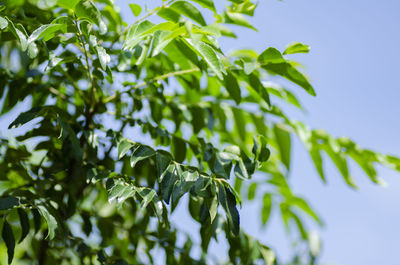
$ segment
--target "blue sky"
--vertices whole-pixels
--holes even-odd
[[[259,31],[240,30],[240,39],[224,41],[225,50],[249,46],[260,51],[271,45],[282,50],[289,42],[298,41],[311,45],[311,53],[294,57],[306,66],[306,70],[317,92],[317,97],[313,98],[299,90],[298,94],[308,111],[308,115],[294,114],[299,119],[303,119],[314,128],[323,128],[335,136],[348,136],[364,147],[385,153],[400,154],[400,126],[399,122],[400,108],[398,101],[400,94],[400,86],[397,79],[400,59],[400,38],[398,30],[400,23],[400,1],[326,0],[287,0],[283,2],[272,0],[261,1],[253,21]],[[326,225],[320,232],[324,241],[322,261],[328,264],[342,264],[346,265],[359,264],[399,264],[400,231],[397,226],[400,215],[398,203],[400,196],[400,175],[391,170],[381,169],[379,174],[389,183],[387,188],[375,186],[356,168],[352,166],[352,173],[360,188],[356,191],[348,189],[332,165],[327,165],[328,185],[321,184],[301,144],[296,144],[293,157],[294,165],[291,180],[295,191],[306,197],[322,216]],[[256,220],[256,208],[252,206],[241,210],[242,223],[251,233],[262,237],[275,246],[283,258],[288,253],[289,245],[276,217],[271,226],[264,230],[260,230]]]

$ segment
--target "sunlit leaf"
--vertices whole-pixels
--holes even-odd
[[[142,11],[142,9],[140,5],[136,4],[129,4],[129,6],[133,14],[137,17],[139,16]]]
[[[304,53],[308,53],[310,50],[310,46],[297,42],[293,43],[292,43],[287,46],[283,54],[287,54]]]
[[[40,209],[41,214],[44,218],[46,221],[48,229],[48,232],[46,238],[50,239],[51,241],[55,236],[55,231],[57,227],[57,222],[54,216],[50,214],[46,207],[42,206],[38,206],[39,211]]]

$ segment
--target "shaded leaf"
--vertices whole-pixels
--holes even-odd
[[[220,203],[225,211],[227,217],[230,230],[232,231],[234,235],[238,235],[239,233],[240,225],[239,216],[238,212],[236,208],[236,201],[235,197],[230,190],[221,184],[220,184],[219,188],[218,199]]]
[[[156,152],[151,148],[147,146],[143,145],[139,145],[133,152],[131,156],[130,162],[132,167],[134,167],[139,161],[144,160],[153,156]]]
[[[15,197],[2,197],[4,198],[0,198],[0,211],[9,209],[14,208],[14,207],[19,205],[19,199]]]
[[[2,237],[5,243],[7,248],[8,260],[8,264],[11,264],[14,256],[15,242],[15,240],[13,232],[11,227],[7,221],[5,220],[4,220],[2,232]]]
[[[22,230],[21,236],[19,242],[17,243],[21,243],[25,238],[28,234],[30,229],[29,220],[28,216],[26,212],[20,208],[18,208],[18,212],[20,223]]]
[[[241,100],[241,91],[236,77],[229,71],[228,71],[226,75],[224,77],[225,87],[230,95],[234,100],[237,103],[235,104],[240,104]]]

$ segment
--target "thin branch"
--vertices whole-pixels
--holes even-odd
[[[86,68],[90,82],[90,99],[93,99],[93,103],[95,103],[96,100],[95,95],[95,88],[93,79],[90,68],[88,51],[87,51],[85,43],[83,37],[82,33],[77,23],[75,25],[78,31],[77,35],[84,53],[86,64]],[[95,105],[93,104],[92,103],[90,108],[91,108]]]

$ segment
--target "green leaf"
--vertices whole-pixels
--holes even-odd
[[[258,183],[254,182],[252,183],[251,183],[248,189],[248,200],[250,201],[254,199],[256,194],[256,190],[258,185]]]
[[[22,26],[19,28],[18,29],[10,19],[6,17],[6,19],[8,23],[8,28],[19,41],[21,46],[21,50],[24,51],[28,48],[27,37],[25,33],[23,32],[25,31]]]
[[[270,249],[263,245],[259,244],[258,243],[259,249],[259,250],[263,259],[264,259],[265,265],[273,265],[275,260],[275,253]]]
[[[19,199],[15,197],[2,197],[4,198],[0,198],[0,211],[9,209],[14,208],[14,207],[19,205]]]
[[[228,11],[224,13],[224,17],[225,21],[223,22],[227,23],[245,27],[252,29],[256,31],[257,31],[257,29],[253,27],[247,19],[240,13],[232,12]]]
[[[327,141],[323,146],[322,144],[322,148],[328,155],[334,163],[337,168],[342,175],[347,184],[351,187],[355,189],[357,189],[357,187],[353,179],[350,175],[346,158],[345,154],[341,152],[340,148],[336,140],[330,137],[329,137]]]
[[[172,208],[174,209],[176,206],[179,200],[185,193],[189,192],[196,182],[199,177],[199,173],[196,171],[184,171],[181,176],[181,180],[180,178],[176,183],[173,188],[172,195]]]
[[[152,49],[152,56],[156,56],[157,55],[175,38],[172,37],[171,39],[172,32],[164,31],[156,31],[154,34],[153,38]]]
[[[280,87],[279,85],[271,84],[271,85],[267,87],[267,89],[269,93],[278,97],[287,102],[300,109],[304,109],[303,108],[301,104],[297,98],[292,92],[287,89]]]
[[[157,13],[157,15],[164,19],[168,21],[171,21],[177,23],[179,22],[180,18],[181,17],[179,13],[172,9],[167,7],[162,7]]]
[[[263,203],[261,213],[261,220],[263,225],[264,225],[268,222],[270,215],[272,207],[272,198],[271,194],[268,194],[268,193],[264,195],[263,199]]]
[[[287,54],[304,53],[308,53],[310,50],[310,46],[298,42],[294,42],[294,43],[289,44],[286,48],[283,54]]]
[[[229,71],[228,71],[226,75],[224,77],[225,86],[228,92],[232,98],[233,98],[237,105],[239,105],[241,101],[241,91],[236,77]]]
[[[199,40],[191,39],[186,39],[187,42],[193,47],[195,51],[197,51],[215,73],[222,81],[223,77],[222,73],[225,72],[221,63],[217,56],[212,47],[205,43]]]
[[[235,176],[241,179],[246,180],[250,179],[250,175],[248,174],[247,169],[242,159],[243,158],[239,158],[235,166],[234,171]]]
[[[71,145],[73,151],[72,155],[73,154],[80,162],[82,159],[83,152],[81,148],[80,143],[74,130],[66,120],[62,119],[61,116],[57,116],[57,123],[60,125],[61,129],[60,137],[58,138],[62,138],[64,142],[69,142]]]
[[[239,108],[232,108],[233,116],[235,124],[235,128],[241,140],[244,142],[246,141],[247,132],[245,127],[246,127],[247,120],[245,116],[245,114],[243,110]]]
[[[214,162],[212,168],[213,173],[223,178],[228,179],[229,179],[229,175],[231,171],[232,165],[232,160],[236,157],[231,154],[226,152],[218,152],[215,154],[215,158],[213,162]]]
[[[80,19],[86,19],[95,24],[99,27],[100,33],[101,34],[105,34],[107,31],[107,26],[103,20],[100,12],[92,1],[88,0],[81,0],[75,7],[75,12],[76,16]]]
[[[7,19],[6,19],[2,17],[0,17],[0,29],[3,30],[8,26],[8,22]]]
[[[108,188],[108,193],[109,193],[108,197],[108,201],[111,202],[115,200],[119,203],[123,202],[127,199],[135,195],[135,191],[132,186],[122,181],[116,181],[112,183],[114,184],[109,184],[107,188]]]
[[[101,46],[96,46],[96,51],[98,55],[98,58],[100,62],[101,66],[104,71],[106,71],[107,67],[107,64],[111,61],[111,57],[107,54],[106,50]]]
[[[252,151],[255,156],[255,159],[259,161],[259,162],[263,162],[267,161],[270,156],[270,151],[267,147],[267,144],[266,139],[264,136],[260,135],[258,136],[253,138],[254,142],[253,148]]]
[[[133,152],[131,156],[130,162],[132,167],[134,167],[139,161],[144,160],[151,157],[157,153],[151,148],[147,146],[143,145],[139,145]]]
[[[182,177],[178,175],[179,173],[179,166],[174,164],[170,164],[162,177],[159,181],[160,190],[162,199],[168,204],[169,204],[170,197],[172,193],[175,183]]]
[[[255,8],[256,8],[258,4],[255,4],[249,1],[244,1],[243,3],[239,3],[241,4],[235,6],[235,12],[236,12],[250,16],[253,16],[254,14]]]
[[[46,237],[47,239],[48,237],[51,241],[53,239],[55,235],[55,231],[57,227],[57,223],[56,220],[53,215],[50,214],[46,208],[47,207],[42,206],[38,206],[39,211],[40,209],[41,214],[44,218],[46,221],[48,228],[48,233]]]
[[[238,235],[239,234],[240,226],[239,216],[238,212],[236,208],[236,201],[235,197],[229,189],[224,186],[225,185],[220,184],[219,187],[218,199],[220,203],[225,211],[228,221],[229,228],[230,228],[234,235]]]
[[[172,139],[172,152],[176,161],[180,163],[182,163],[186,158],[186,148],[187,150],[186,144],[182,139],[174,136]]]
[[[291,152],[291,139],[290,134],[285,127],[281,124],[275,124],[273,129],[278,146],[278,149],[282,163],[284,164],[287,170],[290,170]]]
[[[57,0],[57,5],[64,8],[69,9],[75,10],[74,9],[76,5],[80,0]]]
[[[261,82],[259,77],[253,73],[252,73],[248,75],[248,82],[250,85],[259,95],[267,104],[268,106],[272,106],[271,105],[269,94],[267,90]]]
[[[317,148],[315,144],[312,144],[310,150],[309,148],[309,153],[311,157],[319,175],[321,177],[322,181],[326,183],[326,180],[323,167],[323,161],[320,150]]]
[[[252,73],[257,67],[257,63],[255,62],[245,62],[243,66],[244,71],[246,75],[248,75]]]
[[[288,200],[288,204],[294,205],[296,206],[314,219],[318,224],[322,225],[322,222],[320,218],[319,217],[309,205],[305,200],[299,197],[293,197]]]
[[[134,15],[134,16],[138,17],[142,11],[142,7],[140,5],[136,4],[129,4],[129,6],[131,10]]]
[[[123,49],[132,49],[136,47],[145,37],[144,33],[155,26],[154,24],[149,21],[146,20],[137,25],[136,24],[131,27],[128,32],[124,42]]]
[[[35,208],[31,210],[32,215],[33,213],[33,218],[35,230],[35,234],[36,233],[40,230],[41,222],[41,216],[39,212],[40,211]]]
[[[32,32],[28,39],[28,44],[29,44],[43,37],[45,41],[46,41],[54,37],[56,32],[60,31],[64,33],[67,32],[67,25],[65,24],[47,24],[41,26]]]
[[[118,159],[120,159],[130,150],[133,145],[134,144],[130,142],[126,139],[122,139],[117,145],[118,151]]]
[[[263,65],[263,68],[271,73],[279,75],[298,85],[307,91],[310,95],[314,96],[316,95],[314,90],[312,86],[305,76],[300,72],[293,66],[289,63],[287,62],[285,63],[271,63]]]
[[[30,121],[34,119],[35,118],[39,117],[38,113],[39,114],[41,109],[42,108],[38,107],[22,113],[18,116],[16,120],[15,120],[9,125],[8,129],[17,128]]]
[[[210,205],[208,205],[209,212],[210,216],[210,222],[213,223],[217,215],[218,205],[218,200],[217,196],[214,196],[211,201]]]
[[[149,203],[154,199],[156,195],[156,191],[145,187],[135,187],[137,194],[139,194],[142,199],[141,206],[142,209],[146,208]]]
[[[2,232],[2,237],[5,243],[7,248],[8,260],[8,264],[11,264],[14,256],[15,242],[15,240],[13,232],[11,227],[7,221],[5,219],[4,222]]]
[[[193,20],[203,26],[206,26],[206,23],[200,11],[194,6],[188,2],[184,1],[175,1],[170,7],[170,8],[178,13],[183,15]]]
[[[158,174],[160,181],[161,181],[166,171],[172,160],[172,158],[170,154],[165,151],[158,150],[156,154],[157,166]]]
[[[28,234],[30,229],[29,220],[28,216],[26,212],[20,208],[18,208],[18,212],[20,223],[22,230],[21,236],[19,242],[17,243],[21,243],[25,238]]]
[[[269,47],[259,55],[258,60],[259,63],[263,65],[266,64],[272,63],[275,64],[286,63],[286,61],[283,57],[280,51],[272,47]]]
[[[28,56],[32,59],[36,58],[36,55],[37,57],[39,51],[36,44],[34,43],[29,43],[28,48]]]
[[[217,12],[215,7],[214,5],[214,1],[212,0],[192,0],[192,1],[197,3],[201,5],[201,6],[210,10],[214,12],[215,13]]]

